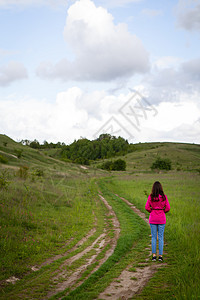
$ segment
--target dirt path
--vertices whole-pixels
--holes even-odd
[[[98,299],[102,299],[106,300],[107,299],[112,300],[123,299],[123,300],[131,298],[142,290],[152,276],[153,276],[157,269],[166,264],[156,264],[146,265],[146,263],[150,258],[146,258],[144,262],[139,264],[141,265],[137,269],[136,267],[136,272],[129,271],[130,265],[124,270],[122,272],[118,278],[117,278],[99,295]],[[142,212],[134,206],[134,205],[124,198],[119,196],[120,195],[114,194],[121,199],[139,216],[148,224],[149,224],[148,220]],[[151,256],[151,250],[150,253]]]
[[[96,262],[97,257],[105,248],[109,242],[110,247],[105,253],[104,257],[100,260],[98,264],[90,273],[84,280],[86,279],[100,267],[108,258],[108,257],[112,255],[116,246],[119,237],[120,231],[120,225],[118,220],[112,208],[105,199],[102,195],[99,195],[100,198],[106,206],[108,210],[107,216],[112,216],[112,223],[114,231],[114,237],[112,238],[109,237],[106,228],[104,229],[104,233],[98,236],[96,240],[92,244],[86,248],[81,252],[66,260],[59,269],[63,269],[53,279],[53,284],[56,284],[56,288],[48,293],[46,299],[51,297],[59,292],[63,291],[68,288],[72,288],[73,289],[80,285],[83,281],[79,280],[83,272],[91,265]],[[84,255],[88,254],[91,250],[95,250],[94,254],[88,258],[86,260],[83,264],[74,271],[70,272],[70,267],[73,263],[79,259],[84,257]]]
[[[44,266],[49,264],[59,259],[76,250],[82,245],[91,237],[93,236],[96,231],[96,228],[95,227],[91,229],[86,236],[81,239],[75,246],[64,253],[62,254],[57,255],[48,259],[44,262],[38,267],[36,268],[39,269]],[[79,254],[78,252],[77,257]]]
[[[5,152],[1,150],[0,149],[0,153],[2,153],[8,156],[10,156],[16,159],[17,159],[19,158],[15,155]]]
[[[103,197],[99,191],[99,196],[101,200],[107,208],[107,219],[105,217],[104,232],[100,234],[96,238],[92,243],[80,252],[65,260],[59,268],[55,272],[51,281],[52,285],[52,289],[48,292],[44,299],[48,299],[60,292],[61,292],[69,288],[73,290],[81,284],[105,262],[113,253],[116,247],[120,232],[120,224],[115,213],[104,197]],[[130,265],[121,272],[120,276],[113,281],[98,297],[97,299],[111,300],[124,299],[129,299],[141,291],[159,267],[166,264],[159,264],[153,263],[149,265],[149,257],[144,257],[144,261],[140,263],[134,272],[129,271]],[[32,266],[31,271],[37,271],[44,266],[48,265],[72,252],[76,250],[91,238],[95,234],[96,230],[97,221],[96,219],[93,230],[92,228],[86,236],[70,249],[63,254],[57,255],[48,259],[39,266]],[[127,200],[116,194],[115,195],[120,198],[139,216],[148,224],[148,221],[144,214],[131,203]],[[86,270],[95,263],[95,265],[87,275],[81,281],[81,277]],[[97,257],[103,251],[105,252],[103,257],[99,261]],[[114,232],[112,239],[109,233],[112,229]],[[17,278],[9,278],[10,282],[18,280]],[[110,246],[108,250],[104,251],[108,243]],[[68,241],[69,244],[72,241]],[[149,246],[149,252],[150,250],[150,244]]]

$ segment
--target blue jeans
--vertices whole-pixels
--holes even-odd
[[[156,254],[157,235],[157,231],[158,233],[158,237],[159,251],[159,255],[163,255],[164,236],[164,234],[165,224],[150,224],[151,229],[152,241],[152,254]]]

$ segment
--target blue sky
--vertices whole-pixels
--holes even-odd
[[[200,54],[200,0],[159,1],[135,0],[81,0],[77,1],[53,0],[0,0],[0,132],[16,140],[26,139],[69,143],[81,137],[92,139],[102,132],[123,136],[131,142],[170,141],[179,142],[200,143]],[[121,107],[125,107],[125,114],[122,113]]]

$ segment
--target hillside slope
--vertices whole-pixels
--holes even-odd
[[[200,166],[200,145],[196,144],[161,142],[163,143],[156,142],[151,143],[145,143],[131,144],[130,147],[132,152],[122,156],[113,159],[123,158],[127,164],[127,171],[132,172],[142,171],[147,172],[151,171],[151,166],[157,157],[168,158],[172,161],[172,169],[179,171],[192,171],[199,170]],[[0,155],[7,158],[7,166],[11,165],[18,166],[23,165],[33,166],[38,164],[42,167],[51,166],[55,167],[55,165],[62,167],[63,165],[67,166],[80,168],[80,165],[65,163],[55,156],[55,158],[51,157],[52,153],[52,149],[38,150],[28,147],[16,142],[5,135],[0,135]],[[104,160],[100,160],[93,161],[91,167],[95,167]]]
[[[150,171],[152,163],[155,161],[157,157],[166,158],[170,159],[172,163],[172,169],[179,171],[183,170],[184,171],[189,171],[196,170],[200,168],[200,145],[183,143],[171,143],[165,142],[167,143],[153,143],[135,144],[135,151],[127,155],[126,154],[127,170],[130,171],[138,171],[136,170],[145,171]]]

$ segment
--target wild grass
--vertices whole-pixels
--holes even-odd
[[[159,269],[157,273],[143,291],[139,298],[144,299],[171,299],[172,297],[178,299],[197,299],[200,295],[200,257],[199,253],[200,245],[200,201],[199,197],[200,191],[200,187],[199,183],[200,177],[197,173],[187,173],[171,172],[166,174],[139,174],[130,176],[128,181],[121,178],[117,180],[114,179],[110,181],[109,188],[127,199],[148,215],[144,208],[147,198],[146,194],[150,194],[152,185],[155,180],[159,180],[163,184],[164,190],[168,197],[171,206],[171,210],[167,216],[167,222],[165,232],[165,240],[167,244],[163,250],[167,252],[164,256],[164,260],[168,263],[168,268]]]
[[[95,210],[94,193],[90,186],[90,181],[86,182],[82,179],[54,178],[43,178],[32,181],[31,179],[24,180],[16,177],[15,173],[9,172],[9,189],[2,188],[0,195],[0,228],[1,232],[0,249],[0,280],[7,279],[10,275],[20,276],[25,272],[30,264],[38,263],[46,258],[50,255],[58,253],[61,247],[65,247],[65,245],[72,237],[75,242],[79,239],[94,226],[94,216],[91,211]]]

